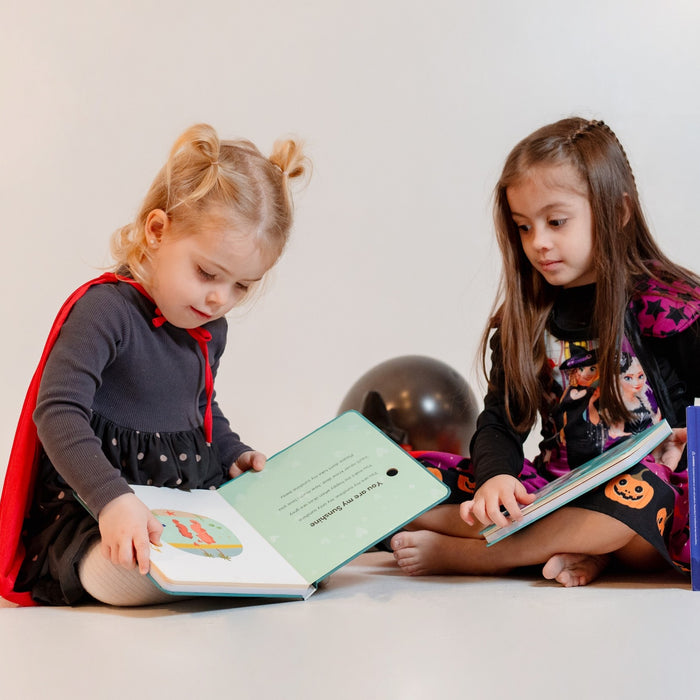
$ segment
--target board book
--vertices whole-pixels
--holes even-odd
[[[324,578],[447,497],[450,490],[404,450],[360,414],[349,410],[269,459],[261,472],[248,472],[214,490],[186,491],[162,487],[133,486],[135,493],[164,525],[160,546],[151,545],[150,576],[161,589],[172,594],[308,598]]]
[[[617,443],[606,451],[554,480],[535,492],[536,498],[532,503],[521,508],[522,519],[517,521],[513,520],[504,526],[491,525],[480,531],[490,546],[568,503],[577,497],[604,483],[640,461],[673,432],[665,419],[660,422]]]
[[[696,404],[686,408],[687,440],[688,495],[689,519],[691,585],[693,591],[700,590],[700,514],[698,510],[700,506],[700,405]]]

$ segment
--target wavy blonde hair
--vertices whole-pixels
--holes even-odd
[[[167,161],[154,180],[134,221],[114,232],[111,241],[111,252],[115,261],[114,270],[120,272],[128,271],[136,280],[144,281],[145,273],[144,263],[149,259],[149,249],[146,242],[145,225],[150,211],[161,209],[173,220],[189,220],[203,215],[213,207],[221,207],[230,211],[236,221],[253,230],[277,261],[288,240],[293,218],[293,204],[289,181],[309,175],[310,163],[299,142],[289,139],[276,141],[268,159],[250,142],[242,139],[229,141],[220,140],[214,128],[207,124],[196,124],[185,131],[174,143]]]

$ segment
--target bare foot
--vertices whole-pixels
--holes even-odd
[[[394,552],[394,557],[398,565],[404,573],[413,576],[446,573],[440,553],[442,549],[441,541],[449,537],[427,530],[419,530],[417,531],[403,531],[396,534],[391,540],[391,547]]]
[[[569,554],[565,553],[553,555],[546,563],[542,572],[545,578],[555,580],[566,587],[583,586],[595,580],[606,567],[609,561],[609,555]]]
[[[442,574],[466,574],[477,575],[506,573],[507,569],[497,570],[484,554],[486,549],[484,540],[450,536],[428,530],[402,531],[392,537],[391,544],[395,560],[403,572],[412,576]]]

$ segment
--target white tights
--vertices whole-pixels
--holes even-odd
[[[146,576],[139,573],[138,569],[128,569],[114,564],[101,554],[99,540],[87,552],[78,564],[78,572],[81,584],[90,595],[97,600],[106,604],[117,606],[138,606],[151,605],[177,601],[180,597],[171,595],[162,591]]]

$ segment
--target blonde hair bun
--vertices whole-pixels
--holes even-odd
[[[310,162],[303,152],[302,144],[293,139],[277,140],[273,147],[272,153],[269,159],[271,163],[279,168],[283,175],[289,178],[298,178],[308,174],[310,167]]]
[[[198,123],[188,128],[177,138],[170,151],[167,161],[155,178],[142,204],[135,221],[116,232],[112,239],[112,253],[118,269],[127,268],[137,279],[141,279],[149,251],[145,238],[145,223],[150,212],[159,208],[174,219],[200,216],[212,206],[229,208],[238,219],[251,227],[277,258],[281,254],[287,242],[293,219],[293,204],[288,181],[310,174],[310,163],[299,141],[289,138],[275,141],[271,157],[265,157],[252,142],[243,139],[221,140],[213,127],[205,123]]]

